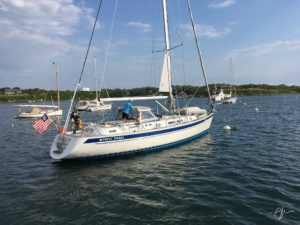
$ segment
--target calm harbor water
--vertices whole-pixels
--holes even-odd
[[[9,104],[0,104],[1,119],[0,147],[0,224],[143,224],[284,224],[291,225],[300,223],[300,95],[283,96],[242,97],[240,103],[233,105],[217,105],[217,110],[210,133],[204,137],[184,145],[168,150],[122,158],[65,162],[54,162],[49,155],[49,150],[56,131],[52,127],[43,135],[39,135],[32,127],[32,120],[18,120],[12,117],[18,112],[16,108]],[[223,131],[225,121],[232,127],[231,131]],[[65,102],[65,109],[70,102]],[[257,113],[254,106],[260,109]]]

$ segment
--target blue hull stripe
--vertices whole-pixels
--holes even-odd
[[[89,139],[84,142],[86,144],[92,143],[96,143],[109,142],[122,140],[129,139],[145,137],[161,134],[168,133],[181,130],[195,126],[209,119],[214,115],[212,113],[210,116],[202,120],[198,121],[194,123],[189,124],[178,127],[175,127],[167,129],[149,132],[135,134],[131,134],[122,136],[115,136],[105,137],[93,138]]]

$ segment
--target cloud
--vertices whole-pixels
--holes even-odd
[[[265,55],[270,53],[279,52],[294,52],[300,50],[300,40],[286,41],[281,41],[281,40],[276,42],[270,43],[249,47],[250,48],[239,49],[232,52],[231,55],[236,56],[246,56],[244,55],[251,56],[260,56]]]
[[[235,26],[241,23],[240,22],[239,20],[235,20],[235,21],[228,22],[230,23],[227,25],[231,26]]]
[[[4,0],[6,11],[0,15],[0,20],[5,20],[10,22],[10,27],[6,27],[7,30],[9,30],[8,35],[16,29],[22,31],[23,35],[30,34],[37,34],[43,36],[67,36],[73,34],[74,32],[75,25],[79,22],[82,15],[82,10],[70,1],[66,0],[56,0],[52,1],[48,0],[39,1],[29,0]]]
[[[226,58],[233,57],[236,70],[235,69],[239,81],[243,83],[266,83],[279,84],[281,83],[299,85],[300,81],[297,74],[299,74],[299,66],[298,66],[300,58],[300,40],[281,40],[272,42],[259,45],[252,46],[247,48],[238,49],[234,51],[229,53]]]
[[[151,26],[149,24],[138,22],[134,21],[136,22],[128,22],[127,25],[131,27],[136,28],[142,32],[150,32],[151,30]]]
[[[229,27],[225,27],[223,30],[219,31],[214,27],[210,25],[200,25],[196,24],[195,27],[196,31],[199,36],[204,36],[210,38],[218,38],[227,36],[231,31],[231,28]],[[192,36],[192,28],[190,24],[185,24],[180,27],[187,31],[187,36]]]
[[[82,42],[79,35],[77,35],[79,30],[86,29],[92,26],[93,16],[95,13],[94,9],[84,7],[84,2],[79,3],[80,5],[75,4],[73,0],[45,0],[41,1],[29,0],[2,0],[0,4],[0,24],[1,30],[0,43],[0,84],[8,86],[12,83],[24,88],[33,86],[43,88],[53,88],[52,85],[44,81],[49,79],[49,71],[53,70],[51,62],[58,61],[61,67],[77,63],[77,59],[82,60],[83,53],[86,48],[86,42]],[[74,64],[71,71],[65,71],[69,74],[74,74]],[[65,79],[68,80],[66,73],[64,73]],[[10,79],[7,79],[8,75]]]
[[[2,3],[0,1],[0,11],[7,12],[8,10],[6,6]]]
[[[0,23],[3,33],[3,37],[15,38],[19,40],[33,41],[37,44],[55,45],[57,44],[61,45],[64,39],[75,34],[79,25],[86,23],[91,27],[94,22],[94,17],[92,17],[93,9],[82,6],[75,5],[72,0],[45,0],[41,1],[29,0],[4,0],[0,5],[0,10],[4,11],[0,15]]]
[[[236,1],[234,0],[223,0],[221,1],[216,1],[212,3],[211,2],[208,6],[211,8],[225,8],[230,6],[236,3]]]
[[[81,14],[83,19],[88,23],[91,28],[94,26],[95,21],[95,17],[91,16],[94,14],[93,9],[85,7],[86,6],[80,6],[81,8]],[[102,24],[99,18],[98,19],[96,25],[96,27],[94,28],[98,29],[102,28]]]

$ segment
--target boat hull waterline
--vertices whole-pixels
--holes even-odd
[[[59,160],[94,157],[112,157],[117,155],[130,154],[141,151],[149,151],[162,149],[178,145],[205,135],[209,129],[213,118],[213,114],[209,114],[207,117],[199,119],[198,120],[183,124],[179,126],[170,127],[162,129],[158,129],[151,131],[112,136],[105,136],[83,137],[65,134],[57,134],[51,148],[50,155],[53,159]]]

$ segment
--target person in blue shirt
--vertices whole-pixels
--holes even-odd
[[[132,101],[130,98],[127,103],[124,105],[122,113],[122,117],[123,121],[127,122],[128,118],[129,120],[129,115],[133,108]]]

